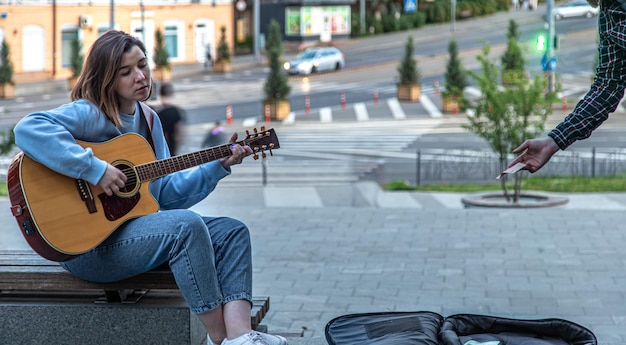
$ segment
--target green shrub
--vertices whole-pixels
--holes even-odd
[[[283,51],[283,43],[279,25],[277,21],[273,19],[269,22],[268,32],[268,36],[265,47],[268,57],[270,71],[264,85],[265,100],[283,100],[287,98],[291,90],[291,88],[288,82],[288,78],[282,67],[281,58]]]
[[[407,15],[403,15],[400,17],[399,24],[399,29],[400,31],[404,31],[409,30],[414,28],[414,22],[412,17]]]
[[[4,85],[13,82],[13,78],[14,68],[12,62],[10,58],[10,47],[6,41],[7,40],[3,40],[0,46],[0,84]]]
[[[228,62],[231,60],[232,56],[229,45],[228,44],[226,40],[226,28],[227,27],[223,26],[220,29],[220,38],[217,49],[216,55],[216,62]]]
[[[72,77],[78,77],[82,71],[83,66],[84,58],[82,51],[82,43],[77,34],[76,36],[71,42],[71,65],[70,65],[72,73]]]
[[[398,31],[400,27],[399,22],[396,18],[395,15],[386,15],[384,16],[383,16],[381,21],[382,23],[383,31],[387,33],[389,32],[393,32]]]
[[[170,69],[169,59],[169,55],[166,49],[163,34],[159,28],[155,33],[155,39],[154,56],[153,60],[156,68],[161,68]]]
[[[406,42],[404,54],[399,66],[398,66],[397,70],[399,74],[399,85],[409,85],[418,84],[420,76],[420,71],[417,65],[417,61],[414,57],[414,45],[413,36],[409,35]]]

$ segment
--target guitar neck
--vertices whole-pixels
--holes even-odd
[[[190,168],[232,155],[229,144],[213,147],[199,151],[180,155],[144,164],[138,165],[135,167],[139,178],[142,183],[153,180],[172,173]],[[239,142],[237,143],[242,145],[246,145],[245,141]]]

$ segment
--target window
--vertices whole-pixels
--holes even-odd
[[[62,53],[62,67],[67,68],[71,68],[72,48],[72,43],[71,43],[74,39],[78,37],[78,30],[63,30],[62,33],[61,51]]]
[[[169,25],[171,26],[165,26],[164,39],[165,47],[168,53],[169,57],[174,59],[178,58],[178,30],[177,26]]]

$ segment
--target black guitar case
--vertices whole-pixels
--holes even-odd
[[[597,339],[589,329],[568,320],[553,318],[548,319],[528,320],[469,314],[458,314],[447,317],[428,311],[416,312],[390,312],[355,314],[346,315],[335,318],[326,325],[325,334],[328,344],[333,345],[495,345],[597,345]]]

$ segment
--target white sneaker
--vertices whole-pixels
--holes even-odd
[[[221,345],[288,345],[288,344],[285,338],[281,336],[268,334],[255,331],[243,335],[231,340],[225,339]]]

